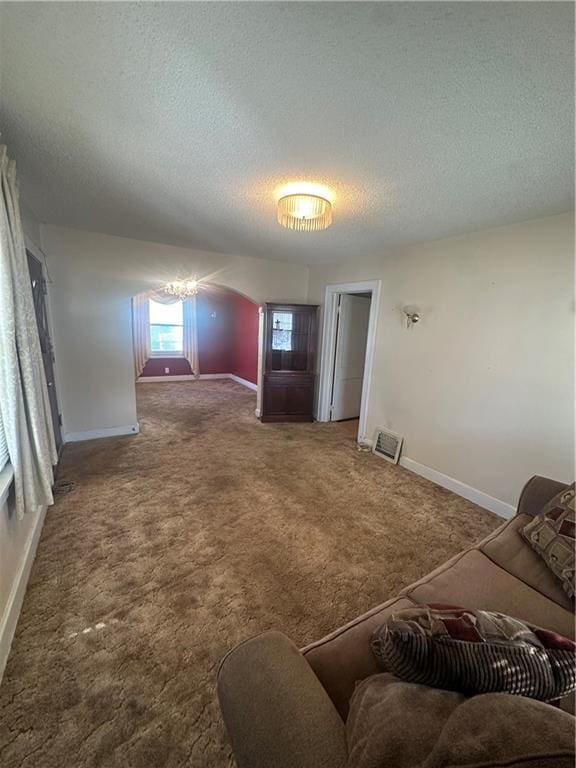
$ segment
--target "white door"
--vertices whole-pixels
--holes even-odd
[[[337,332],[331,414],[331,420],[335,421],[358,418],[360,414],[364,369],[368,327],[371,301],[369,297],[341,294],[339,298],[338,328]]]

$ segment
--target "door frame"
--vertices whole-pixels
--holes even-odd
[[[323,327],[321,346],[317,417],[317,421],[324,422],[330,421],[330,414],[332,387],[334,374],[339,294],[371,293],[371,302],[368,327],[364,372],[358,434],[358,442],[367,442],[366,429],[377,327],[381,289],[381,279],[374,280],[326,285],[325,293]]]
[[[62,453],[65,441],[62,422],[62,414],[54,353],[53,332],[49,302],[48,288],[47,269],[45,261],[31,248],[26,243],[25,247],[29,280],[32,281],[33,277],[30,271],[32,261],[35,268],[39,270],[41,283],[40,289],[43,297],[42,308],[44,316],[43,329],[49,342],[49,349],[47,353],[42,352],[42,366],[44,373],[46,388],[51,388],[49,396],[53,397],[56,410],[56,421],[51,402],[51,419],[53,426],[53,432],[59,460]],[[36,302],[34,298],[34,312],[40,341],[42,341],[42,332],[39,325]],[[52,383],[48,379],[44,355],[49,354]],[[31,283],[31,289],[33,294],[35,286]]]

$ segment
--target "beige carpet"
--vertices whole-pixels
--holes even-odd
[[[263,425],[254,419],[255,393],[231,381],[144,384],[137,387],[142,434],[67,446],[59,476],[77,485],[49,510],[9,663],[0,690],[0,764],[5,768],[37,768],[227,766],[230,754],[214,693],[217,665],[227,650],[246,637],[270,628],[281,629],[303,645],[383,600],[497,526],[497,517],[429,482],[357,449],[350,431],[340,425]]]
[[[359,428],[359,419],[350,419],[339,422],[339,424],[342,428],[346,430],[349,435],[355,439],[357,439]]]

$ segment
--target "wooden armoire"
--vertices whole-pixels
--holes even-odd
[[[312,421],[315,378],[315,364],[317,333],[317,305],[311,305],[266,303],[264,320],[263,383],[261,420],[265,422],[280,421]]]

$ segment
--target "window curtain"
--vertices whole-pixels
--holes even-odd
[[[133,297],[132,302],[132,316],[133,338],[134,362],[135,378],[138,379],[141,375],[147,362],[150,357],[150,335],[149,312],[149,295],[141,294]]]
[[[15,162],[9,159],[6,146],[0,146],[0,176],[1,184],[0,207],[0,410],[9,457],[14,471],[15,506],[17,518],[21,519],[26,511],[36,511],[42,506],[52,504],[53,466],[57,461],[49,400],[41,352],[20,215]]]
[[[200,374],[199,365],[197,322],[197,296],[192,296],[183,302],[183,354],[190,364],[193,374],[198,378]]]
[[[200,374],[199,367],[198,341],[197,326],[197,296],[195,295],[183,301],[183,355],[190,365],[193,373],[197,378]],[[173,296],[161,290],[154,293],[148,294],[146,298],[165,304],[172,304],[181,301],[177,296]]]
[[[2,413],[0,408],[0,472],[5,466],[9,460],[8,448],[6,440],[4,428],[2,418]]]

